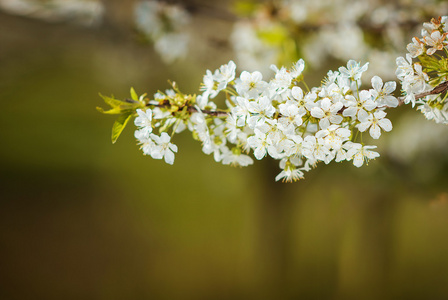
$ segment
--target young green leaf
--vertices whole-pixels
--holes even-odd
[[[132,112],[128,112],[119,116],[117,120],[115,122],[112,129],[112,143],[115,143],[125,127],[130,119],[133,113]]]
[[[139,98],[133,87],[131,87],[130,91],[131,97],[133,100],[138,101],[139,101]]]
[[[122,109],[119,107],[115,107],[111,109],[107,110],[104,110],[104,109],[100,107],[96,107],[97,110],[102,113],[107,114],[120,114],[122,113]]]
[[[111,97],[105,96],[101,94],[99,94],[100,96],[105,102],[107,104],[113,108],[114,108],[123,104],[126,104],[126,102],[121,100],[115,99]]]

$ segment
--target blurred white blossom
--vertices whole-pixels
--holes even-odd
[[[135,17],[135,22],[138,29],[144,34],[154,43],[155,49],[166,63],[171,63],[178,59],[186,57],[188,50],[188,44],[190,36],[186,29],[190,21],[190,16],[188,12],[179,5],[166,3],[162,1],[148,0],[144,1],[138,1],[135,5],[134,11]]]
[[[103,4],[98,0],[50,0],[46,1],[28,0],[0,0],[0,8],[12,14],[21,15],[41,19],[52,22],[68,21],[87,26],[98,24],[101,21],[104,10]]]

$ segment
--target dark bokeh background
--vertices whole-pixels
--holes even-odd
[[[132,124],[114,146],[109,142],[113,117],[101,115],[94,108],[103,105],[98,92],[126,98],[131,85],[140,93],[168,88],[167,79],[175,80],[185,92],[195,93],[205,69],[214,69],[232,58],[232,53],[215,38],[226,37],[230,31],[230,22],[198,16],[192,20],[196,35],[188,60],[167,67],[149,46],[138,44],[127,22],[130,11],[122,7],[108,15],[113,19],[100,28],[82,28],[63,23],[50,24],[40,21],[0,13],[0,299],[342,299],[448,299],[448,156],[445,151],[417,156],[405,163],[392,158],[384,151],[379,159],[360,169],[354,168],[350,163],[323,165],[307,174],[305,180],[292,184],[275,183],[276,163],[266,161],[247,168],[234,168],[220,165],[201,152],[201,146],[186,133],[175,138],[180,150],[173,166],[143,156],[135,144]],[[390,113],[393,122],[409,112],[418,114],[404,107]]]

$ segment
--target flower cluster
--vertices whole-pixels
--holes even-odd
[[[404,103],[410,103],[423,113],[427,119],[433,120],[437,123],[448,124],[448,102],[446,88],[448,77],[448,15],[423,24],[422,37],[413,37],[412,43],[408,44],[406,58],[400,57],[396,60],[397,66],[396,75],[401,82],[404,95]],[[419,60],[414,62],[413,59]]]
[[[328,58],[335,58],[342,61],[352,59],[371,62],[371,66],[367,75],[371,76],[375,74],[388,79],[394,79],[394,60],[405,46],[407,33],[416,30],[427,16],[432,16],[448,9],[448,2],[435,0],[415,1],[399,0],[395,1],[363,0],[365,1],[349,0],[320,1],[316,0],[278,0],[259,3],[252,5],[250,9],[246,6],[242,6],[240,13],[241,18],[235,23],[231,39],[238,64],[245,69],[254,70],[260,70],[261,66],[268,66],[272,63],[283,64],[303,56],[312,68],[324,65]]]
[[[173,83],[173,89],[157,93],[152,100],[145,100],[145,109],[137,109],[135,124],[138,128],[135,135],[144,153],[156,159],[164,158],[167,163],[172,164],[178,147],[171,143],[171,138],[166,132],[171,130],[173,135],[187,129],[191,131],[194,137],[202,143],[202,149],[205,154],[213,154],[215,161],[230,165],[246,166],[253,163],[251,152],[257,161],[269,156],[279,161],[281,171],[275,180],[294,181],[304,177],[304,172],[316,166],[320,162],[329,163],[333,161],[352,161],[355,166],[359,167],[369,160],[378,157],[378,153],[372,150],[377,147],[366,145],[362,142],[362,136],[365,131],[374,139],[379,139],[383,131],[389,131],[393,128],[390,120],[386,118],[385,108],[398,106],[398,100],[391,94],[395,89],[395,82],[383,82],[378,76],[372,77],[370,89],[360,90],[362,73],[368,69],[368,63],[363,65],[351,60],[337,71],[329,71],[321,86],[309,89],[305,83],[303,73],[305,62],[301,59],[290,68],[271,66],[276,75],[269,81],[264,81],[261,73],[243,71],[237,78],[235,62],[231,61],[213,72],[208,70],[204,76],[200,95],[184,95]],[[226,95],[226,110],[216,110],[217,105],[212,100],[221,93]],[[157,128],[160,135],[153,133]]]
[[[192,132],[193,137],[202,143],[202,152],[213,155],[215,161],[228,165],[247,166],[253,163],[253,157],[258,160],[268,156],[279,161],[280,171],[275,180],[294,181],[303,178],[305,172],[315,167],[321,162],[327,164],[331,162],[352,161],[356,167],[360,167],[372,159],[379,157],[374,145],[366,145],[362,139],[368,134],[372,139],[379,139],[383,132],[392,131],[392,125],[384,109],[396,107],[401,103],[416,105],[428,118],[440,123],[448,124],[448,17],[441,17],[424,24],[421,38],[415,37],[407,48],[409,52],[406,56],[397,58],[398,67],[396,74],[401,82],[404,95],[399,101],[393,94],[397,86],[394,81],[384,82],[378,75],[371,78],[371,87],[362,89],[362,77],[368,69],[369,63],[362,64],[354,60],[349,60],[346,66],[339,67],[337,71],[329,71],[319,87],[309,88],[304,79],[305,62],[301,58],[289,68],[270,65],[274,75],[268,82],[260,71],[242,71],[238,77],[235,63],[231,61],[214,71],[207,70],[200,87],[201,95],[188,95],[181,92],[175,83],[165,92],[158,92],[149,100],[145,94],[139,97],[131,88],[131,99],[119,100],[109,97],[101,96],[112,108],[106,111],[98,108],[103,113],[120,115],[112,129],[112,142],[116,140],[129,120],[133,117],[136,127],[135,136],[144,154],[156,159],[163,159],[169,164],[173,164],[177,146],[171,142],[174,135],[185,130]],[[225,97],[226,108],[220,110],[214,100],[220,95]],[[412,62],[415,57],[420,62]]]

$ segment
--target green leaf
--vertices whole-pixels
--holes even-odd
[[[440,58],[429,56],[421,55],[418,57],[427,72],[435,71],[438,72],[442,71],[446,69],[445,66],[446,62],[444,58]]]
[[[110,97],[99,94],[102,97],[106,104],[107,104],[112,108],[108,110],[106,110],[100,107],[97,107],[97,110],[102,113],[107,114],[119,114],[126,113],[127,110],[134,110],[134,111],[139,108],[141,108],[145,106],[144,102],[129,100],[120,100]],[[137,95],[134,90],[134,93],[132,97],[133,97]]]
[[[105,96],[101,94],[99,94],[100,96],[105,102],[107,104],[113,108],[119,106],[123,104],[126,104],[126,102],[121,100],[115,99],[111,97]]]
[[[131,87],[130,91],[131,97],[133,100],[138,101],[139,101],[139,98],[133,87]]]
[[[121,114],[115,122],[112,129],[112,143],[114,144],[117,140],[120,135],[130,119],[132,115],[132,112]]]
[[[104,110],[104,109],[100,107],[96,107],[97,110],[102,113],[107,114],[119,114],[123,113],[122,109],[120,107],[116,107],[109,110]]]

